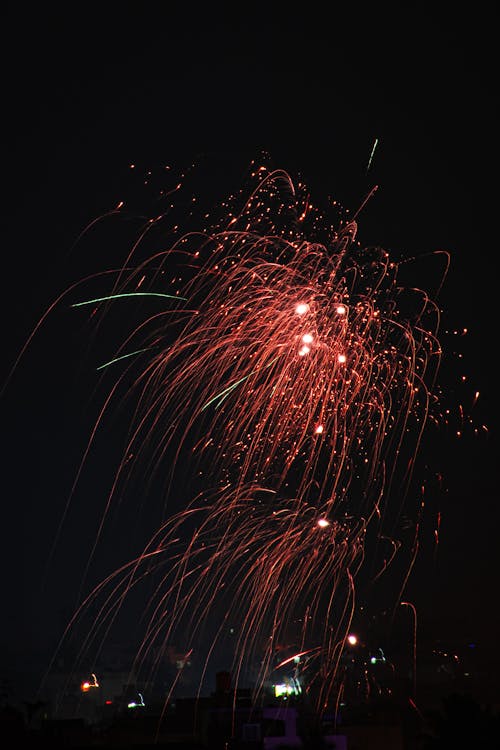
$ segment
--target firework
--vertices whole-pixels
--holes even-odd
[[[96,615],[81,651],[104,639],[132,591],[146,580],[153,580],[142,616],[144,627],[134,666],[137,672],[147,663],[150,675],[159,669],[173,642],[198,666],[201,691],[216,652],[230,653],[235,682],[252,678],[256,699],[279,664],[288,662],[279,647],[286,642],[300,657],[299,687],[321,707],[336,699],[336,675],[356,606],[356,578],[366,562],[369,537],[397,552],[386,521],[402,509],[425,427],[436,401],[434,390],[440,362],[439,313],[434,294],[402,283],[400,264],[381,248],[360,246],[356,219],[337,211],[335,221],[315,207],[303,183],[295,184],[286,171],[252,167],[253,187],[227,201],[217,220],[173,235],[166,248],[138,257],[148,237],[174,221],[168,211],[149,222],[105,293],[72,303],[106,318],[125,305],[154,302],[162,307],[133,325],[100,368],[109,393],[93,435],[117,401],[130,415],[127,441],[106,508],[130,486],[152,486],[159,476],[166,516],[140,553],[95,588],[75,616],[76,621],[91,604]]]

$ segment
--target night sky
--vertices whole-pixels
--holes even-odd
[[[326,11],[321,4],[299,8],[248,5],[248,15],[239,15],[229,6],[105,3],[98,10],[88,6],[2,11],[2,88],[2,384],[35,324],[53,299],[81,276],[119,262],[140,221],[121,224],[119,238],[105,231],[74,245],[86,225],[126,199],[138,214],[155,214],[155,187],[165,180],[164,164],[180,172],[194,163],[210,164],[213,176],[206,189],[218,198],[234,188],[250,161],[268,153],[274,165],[300,175],[319,198],[331,196],[354,212],[375,185],[379,188],[358,218],[361,244],[379,245],[399,257],[445,249],[451,253],[451,267],[441,298],[444,331],[468,329],[467,336],[446,337],[445,394],[450,404],[463,404],[476,425],[488,425],[476,437],[468,422],[461,440],[435,434],[428,450],[433,473],[442,472],[443,491],[429,498],[429,521],[422,534],[421,553],[405,597],[417,603],[421,627],[429,634],[476,640],[495,650],[500,621],[498,598],[499,549],[497,387],[493,374],[497,345],[496,207],[492,201],[497,174],[493,18],[470,17],[471,7],[441,15],[417,8],[400,16]],[[2,394],[2,667],[8,677],[36,681],[75,602],[85,562],[97,528],[119,445],[102,445],[67,514],[55,548],[54,543],[96,407],[93,340],[83,317],[63,305],[42,326]],[[156,511],[144,507],[139,515],[127,506],[114,519],[108,542],[114,553],[102,556],[103,571],[116,555],[126,555],[141,517],[153,523]],[[432,528],[441,513],[440,541],[436,552]],[[481,392],[477,405],[471,410],[475,392]]]

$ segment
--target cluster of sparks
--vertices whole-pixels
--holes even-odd
[[[161,309],[136,325],[104,369],[104,378],[119,373],[110,392],[107,408],[121,383],[133,381],[134,405],[128,441],[109,502],[136,469],[165,476],[165,493],[177,509],[166,518],[141,553],[98,586],[85,603],[102,598],[99,614],[85,646],[112,625],[129,591],[154,571],[156,584],[146,609],[144,635],[135,667],[152,658],[157,669],[169,644],[182,642],[183,652],[204,665],[202,671],[209,672],[211,653],[225,644],[230,625],[236,633],[231,642],[234,682],[252,672],[257,694],[276,667],[277,646],[294,635],[294,646],[303,663],[302,684],[321,708],[334,698],[335,679],[356,605],[356,577],[366,558],[366,538],[372,527],[380,543],[396,549],[396,543],[380,531],[393,503],[400,503],[411,484],[412,472],[424,430],[437,400],[434,390],[440,362],[439,307],[427,291],[405,286],[400,280],[400,266],[383,248],[363,248],[357,240],[357,217],[340,219],[338,226],[327,224],[300,183],[297,189],[287,172],[254,168],[255,186],[236,209],[228,209],[218,226],[179,234],[169,247],[134,265],[132,252],[108,295],[85,302],[98,310],[124,304],[126,296],[163,297]],[[200,482],[192,497],[176,476],[180,471]]]

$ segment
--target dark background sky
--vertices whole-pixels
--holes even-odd
[[[263,150],[270,153],[275,165],[302,175],[317,196],[331,195],[354,211],[375,183],[380,187],[359,220],[362,244],[379,244],[398,256],[446,248],[453,259],[442,301],[445,327],[468,328],[468,337],[455,344],[463,359],[450,357],[449,396],[460,402],[460,377],[466,373],[465,407],[477,389],[481,392],[473,423],[489,425],[490,439],[475,440],[470,430],[459,444],[443,438],[436,448],[447,488],[432,510],[443,514],[437,564],[430,539],[423,541],[423,562],[410,591],[427,628],[492,642],[499,625],[498,592],[497,387],[493,374],[497,353],[496,207],[493,200],[497,175],[493,18],[470,7],[440,15],[417,7],[400,15],[355,9],[351,13],[322,4],[249,6],[246,14],[227,5],[107,3],[95,8],[87,5],[3,10],[1,55],[2,147],[2,373],[6,374],[44,308],[83,270],[103,268],[115,250],[103,240],[71,251],[75,239],[90,220],[116,206],[132,188],[129,164],[135,163],[138,174],[208,158],[219,167],[215,192],[225,191],[225,171],[232,178]],[[92,381],[86,361],[88,333],[66,319],[67,310],[47,322],[3,394],[2,511],[3,550],[2,645],[8,672],[24,673],[52,641],[71,607],[86,544],[90,544],[103,494],[102,476],[87,477],[88,525],[85,512],[69,518],[44,588],[43,573],[84,443]],[[366,167],[376,137],[378,144],[370,171]]]

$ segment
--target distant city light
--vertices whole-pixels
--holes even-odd
[[[281,683],[283,684],[278,684],[274,686],[275,697],[280,697],[297,694],[299,692],[294,686],[289,683]]]
[[[91,677],[92,675],[93,680],[92,682],[86,681],[85,681],[81,684],[80,688],[82,692],[87,692],[89,689],[94,688],[98,688],[99,684],[97,680],[96,675],[92,673]]]
[[[128,709],[129,708],[135,708],[144,707],[145,705],[142,694],[139,693],[140,702],[132,701],[127,704]]]

